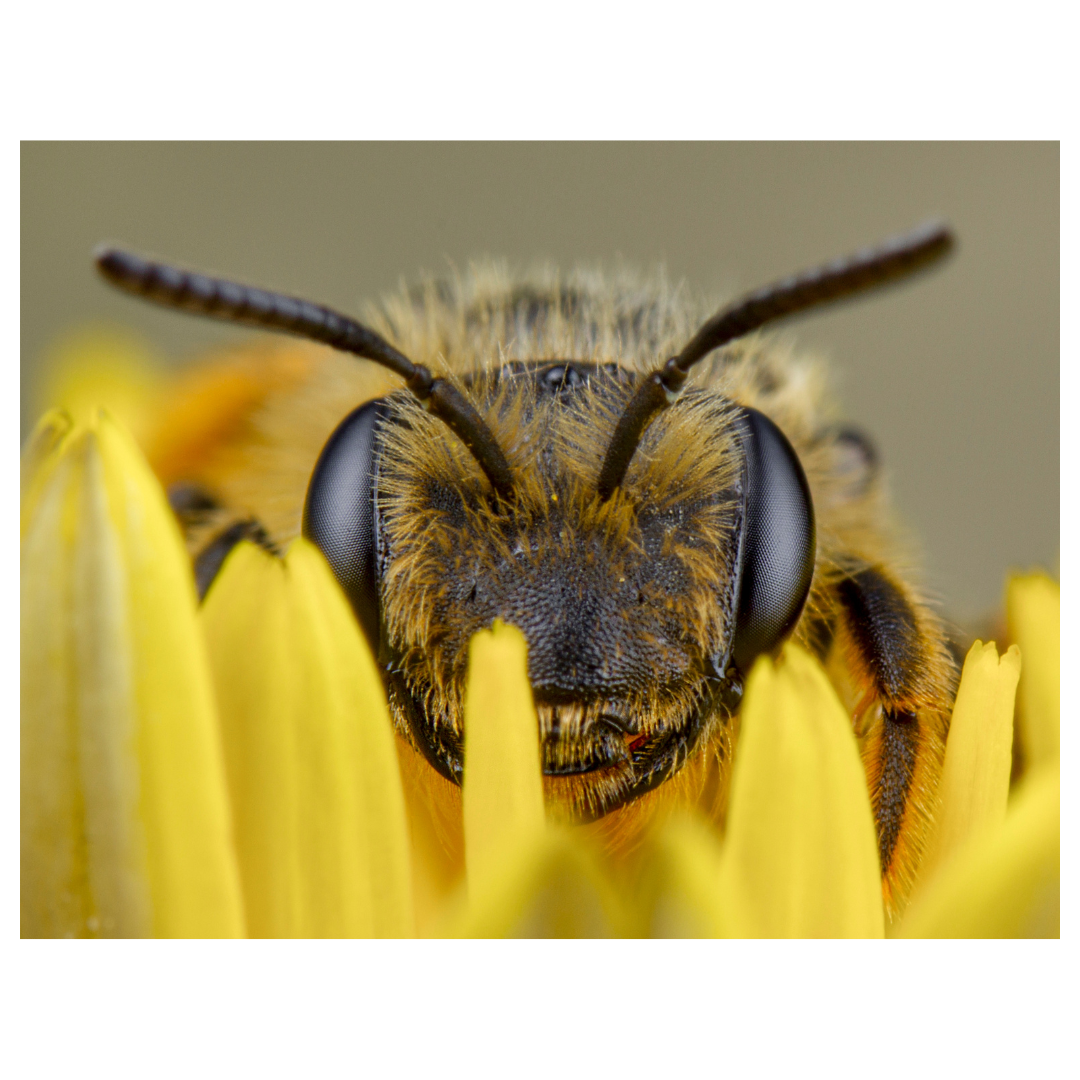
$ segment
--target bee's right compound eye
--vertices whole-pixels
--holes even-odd
[[[737,622],[732,661],[745,677],[757,656],[774,651],[795,627],[809,592],[813,575],[816,547],[815,517],[809,487],[798,456],[783,433],[767,416],[751,408],[742,409],[741,423],[746,464],[746,504],[743,530],[742,567]]]
[[[311,477],[304,506],[303,535],[317,545],[326,558],[352,606],[374,654],[378,655],[380,618],[378,605],[376,479],[380,428],[388,412],[388,405],[377,399],[356,409],[343,420],[326,443]]]

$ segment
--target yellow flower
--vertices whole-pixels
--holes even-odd
[[[460,936],[505,936],[615,936],[620,923],[612,891],[590,851],[567,830],[545,828],[538,721],[526,672],[527,645],[521,631],[497,622],[491,631],[477,634],[471,642],[465,713],[465,774],[462,791],[468,892],[447,930]]]
[[[465,771],[461,798],[466,876],[421,921],[415,883],[431,879],[402,786],[409,751],[394,736],[375,663],[319,551],[300,539],[279,559],[246,542],[234,550],[198,611],[188,559],[161,489],[133,442],[112,420],[95,414],[77,424],[59,412],[44,419],[24,452],[22,524],[22,933],[27,936],[114,935],[393,936],[424,932],[482,936],[825,936],[1058,934],[1058,591],[1048,579],[1028,576],[1009,586],[1009,616],[1020,652],[975,643],[965,666],[947,747],[935,828],[910,907],[899,924],[886,927],[869,796],[850,721],[817,660],[790,644],[777,660],[759,659],[747,683],[724,834],[690,816],[659,821],[636,857],[615,862],[587,841],[587,831],[545,824],[537,722],[520,631],[498,624],[471,643],[466,695]],[[1025,779],[1010,795],[1013,702],[1018,676]]]
[[[402,936],[414,931],[406,818],[393,735],[378,673],[352,614],[319,551],[299,538],[281,560],[246,542],[231,554],[227,569],[209,591],[201,613],[220,712],[222,741],[235,827],[235,841],[251,936]]]
[[[1007,591],[1007,609],[1014,645],[998,664],[994,645],[975,644],[966,662],[947,745],[937,832],[922,880],[899,932],[906,936],[986,937],[1059,936],[1060,910],[1059,634],[1060,602],[1058,586],[1041,573],[1012,578]],[[1026,775],[1010,793],[1008,785],[1013,732],[1011,702],[1019,678],[1020,744],[1029,761]]]
[[[819,664],[797,646],[788,645],[778,666],[765,659],[757,663],[748,681],[721,868],[721,886],[728,932],[740,936],[883,936],[884,924],[876,838],[865,778],[849,720]]]
[[[1060,736],[1060,587],[1045,574],[1037,572],[1012,578],[1007,589],[1006,606],[1010,637],[1019,644],[1025,658],[1025,672],[1020,679],[1018,711],[1021,747],[1029,769],[1058,760]]]
[[[52,409],[62,410],[78,423],[90,423],[102,407],[141,443],[151,435],[160,414],[165,388],[165,368],[142,339],[121,327],[91,326],[73,331],[60,338],[37,365],[44,375],[32,389],[32,399],[37,415]]]
[[[243,933],[244,925],[214,704],[189,563],[165,497],[130,438],[105,416],[75,428],[64,414],[44,418],[29,444],[22,519],[21,764],[21,927],[24,936],[231,936]]]

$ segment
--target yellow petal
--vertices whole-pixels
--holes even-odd
[[[39,496],[60,457],[60,449],[64,440],[72,432],[73,425],[69,414],[62,410],[52,410],[40,419],[23,450],[21,464],[21,510],[20,537],[25,534],[27,522],[32,518]]]
[[[722,849],[718,838],[704,822],[691,818],[668,822],[650,838],[637,891],[635,936],[667,938],[696,938],[724,936],[726,931],[720,893],[720,872]]]
[[[1006,602],[1010,638],[1019,645],[1023,659],[1023,669],[1018,692],[1018,720],[1020,743],[1026,769],[1034,769],[1058,757],[1060,733],[1060,586],[1042,572],[1012,578],[1008,584]]]
[[[233,550],[205,599],[203,617],[218,698],[249,930],[251,936],[410,936],[414,928],[404,800],[391,723],[377,670],[348,605],[318,550],[305,540],[296,540],[283,561],[246,542]]]
[[[467,876],[472,893],[483,889],[515,851],[529,847],[545,824],[539,740],[539,724],[527,675],[527,644],[520,630],[497,621],[492,629],[475,635],[470,643],[468,677],[465,704],[465,743],[463,788],[462,792]]]
[[[228,936],[243,932],[238,876],[231,841],[224,775],[204,646],[196,621],[196,599],[188,560],[164,495],[129,436],[105,416],[65,437],[40,468],[46,473],[27,520],[22,550],[22,928],[23,935]]]
[[[624,936],[625,920],[611,883],[605,878],[590,850],[568,831],[554,828],[529,832],[516,847],[504,851],[504,857],[485,879],[482,891],[469,887],[468,904],[462,904],[451,919],[448,936],[487,938],[598,938]]]
[[[1005,816],[1012,762],[1013,711],[1017,682],[1021,672],[1020,651],[1014,644],[999,661],[995,644],[976,641],[966,659],[950,726],[939,790],[940,802],[935,831],[919,872],[924,878],[981,831],[999,825]]]
[[[944,868],[913,901],[901,925],[901,937],[1060,937],[1060,774],[1056,761],[1025,778],[1011,800],[1003,823],[983,833]]]
[[[47,374],[33,393],[37,412],[58,408],[65,409],[80,425],[92,422],[99,407],[103,407],[141,443],[149,428],[160,400],[164,370],[141,339],[122,329],[90,326],[75,331],[58,340],[40,367]]]
[[[728,933],[734,936],[881,937],[885,929],[876,841],[868,791],[851,723],[820,665],[801,649],[789,643],[777,664],[764,657],[755,664],[747,684],[734,763],[727,830],[721,867],[721,896]]]

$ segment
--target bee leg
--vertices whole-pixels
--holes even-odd
[[[235,522],[214,536],[196,556],[193,565],[196,586],[199,599],[202,602],[230,552],[242,540],[251,540],[272,553],[276,553],[263,526],[253,518]]]
[[[212,493],[199,484],[177,483],[169,487],[168,500],[185,536],[185,540],[193,561],[193,569],[198,596],[201,603],[228,555],[241,540],[251,540],[273,554],[278,552],[261,523],[252,518],[238,518],[236,512],[222,505]]]
[[[936,616],[880,567],[860,563],[853,566],[833,584],[842,622],[841,638],[850,672],[865,695],[856,712],[856,724],[867,723],[860,739],[876,825],[885,901],[892,915],[912,884],[933,811],[957,679],[942,626]]]

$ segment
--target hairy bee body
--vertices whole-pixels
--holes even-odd
[[[491,503],[484,474],[464,446],[383,370],[308,344],[256,344],[190,376],[150,452],[184,525],[203,589],[237,539],[247,536],[277,551],[301,532],[309,483],[331,434],[356,407],[376,397],[388,402],[378,467],[380,656],[398,734],[434,768],[409,764],[422,783],[448,790],[460,763],[462,699],[468,636],[498,616],[520,625],[530,642],[530,672],[540,716],[547,796],[553,811],[577,820],[605,817],[609,833],[661,799],[693,799],[720,816],[737,718],[739,679],[729,680],[738,596],[742,452],[738,416],[747,408],[767,416],[786,437],[805,472],[817,525],[809,592],[791,634],[822,658],[850,711],[861,746],[877,823],[886,898],[891,902],[907,889],[932,807],[956,679],[941,624],[913,586],[870,443],[842,423],[822,365],[780,340],[751,337],[732,342],[694,370],[685,394],[650,425],[614,498],[598,500],[595,481],[614,427],[641,377],[686,342],[712,308],[663,281],[582,273],[516,278],[490,266],[393,295],[368,313],[368,324],[416,361],[462,385],[502,447],[516,479],[513,513]]]

